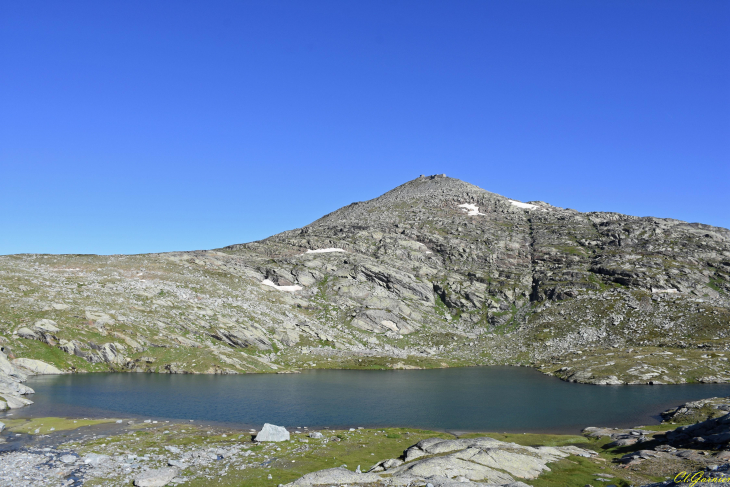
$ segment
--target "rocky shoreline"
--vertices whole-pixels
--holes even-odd
[[[524,487],[528,485],[611,485],[622,486],[651,484],[664,477],[668,486],[680,471],[702,472],[709,476],[726,476],[730,455],[730,398],[713,398],[684,404],[663,413],[665,421],[659,425],[626,429],[587,427],[581,435],[520,434],[450,434],[403,428],[335,430],[265,426],[251,431],[191,422],[152,420],[33,418],[14,419],[6,414],[0,435],[0,485],[28,487],[128,486],[184,485],[189,486],[277,486],[306,487],[342,485],[357,486],[428,486],[441,487],[482,486]]]

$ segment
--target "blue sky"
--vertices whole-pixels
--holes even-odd
[[[674,218],[730,227],[730,1],[401,1],[171,1],[71,2],[3,2],[0,18],[0,253],[134,253],[212,248],[259,239],[284,230],[299,227],[345,204],[370,199],[421,174],[445,173],[518,200],[539,200],[584,211],[609,211]]]

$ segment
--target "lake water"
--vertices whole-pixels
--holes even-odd
[[[33,377],[27,383],[36,390],[33,406],[13,411],[15,416],[129,417],[175,420],[192,420],[259,427],[266,422],[292,427],[365,427],[406,426],[449,431],[576,432],[587,426],[630,427],[657,423],[660,411],[687,401],[712,396],[730,396],[730,384],[707,385],[601,386],[567,383],[528,368],[512,367],[479,367],[427,370],[389,371],[310,371],[299,374],[278,375],[260,374],[229,376],[141,374],[84,374]]]

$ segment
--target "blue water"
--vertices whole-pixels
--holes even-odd
[[[84,374],[34,377],[27,382],[36,392],[33,406],[14,411],[15,416],[131,417],[137,418],[199,420],[259,427],[265,422],[294,427],[348,427],[405,426],[454,431],[576,432],[587,426],[630,427],[657,423],[660,411],[687,401],[711,396],[730,396],[730,384],[710,384],[635,386],[598,386],[567,383],[527,368],[511,367],[480,367],[427,370],[390,371],[309,371],[301,374],[279,375],[260,374],[229,376],[138,374]]]

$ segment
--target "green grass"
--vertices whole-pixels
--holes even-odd
[[[51,427],[56,431],[73,430],[81,427],[105,423],[115,422],[115,419],[97,419],[93,420],[89,419],[80,419],[76,420],[67,418],[51,417],[43,417],[45,418],[19,419],[4,419],[7,429],[15,433],[19,433],[36,434],[34,430],[39,429],[38,434],[47,434],[52,432]]]
[[[543,474],[536,479],[528,481],[535,487],[582,487],[586,485],[597,485],[596,474],[601,473],[612,475],[610,483],[622,487],[627,487],[633,483],[618,477],[616,470],[610,470],[595,460],[581,457],[572,456],[567,459],[564,459],[549,465],[551,471]],[[606,485],[599,481],[599,485]]]

